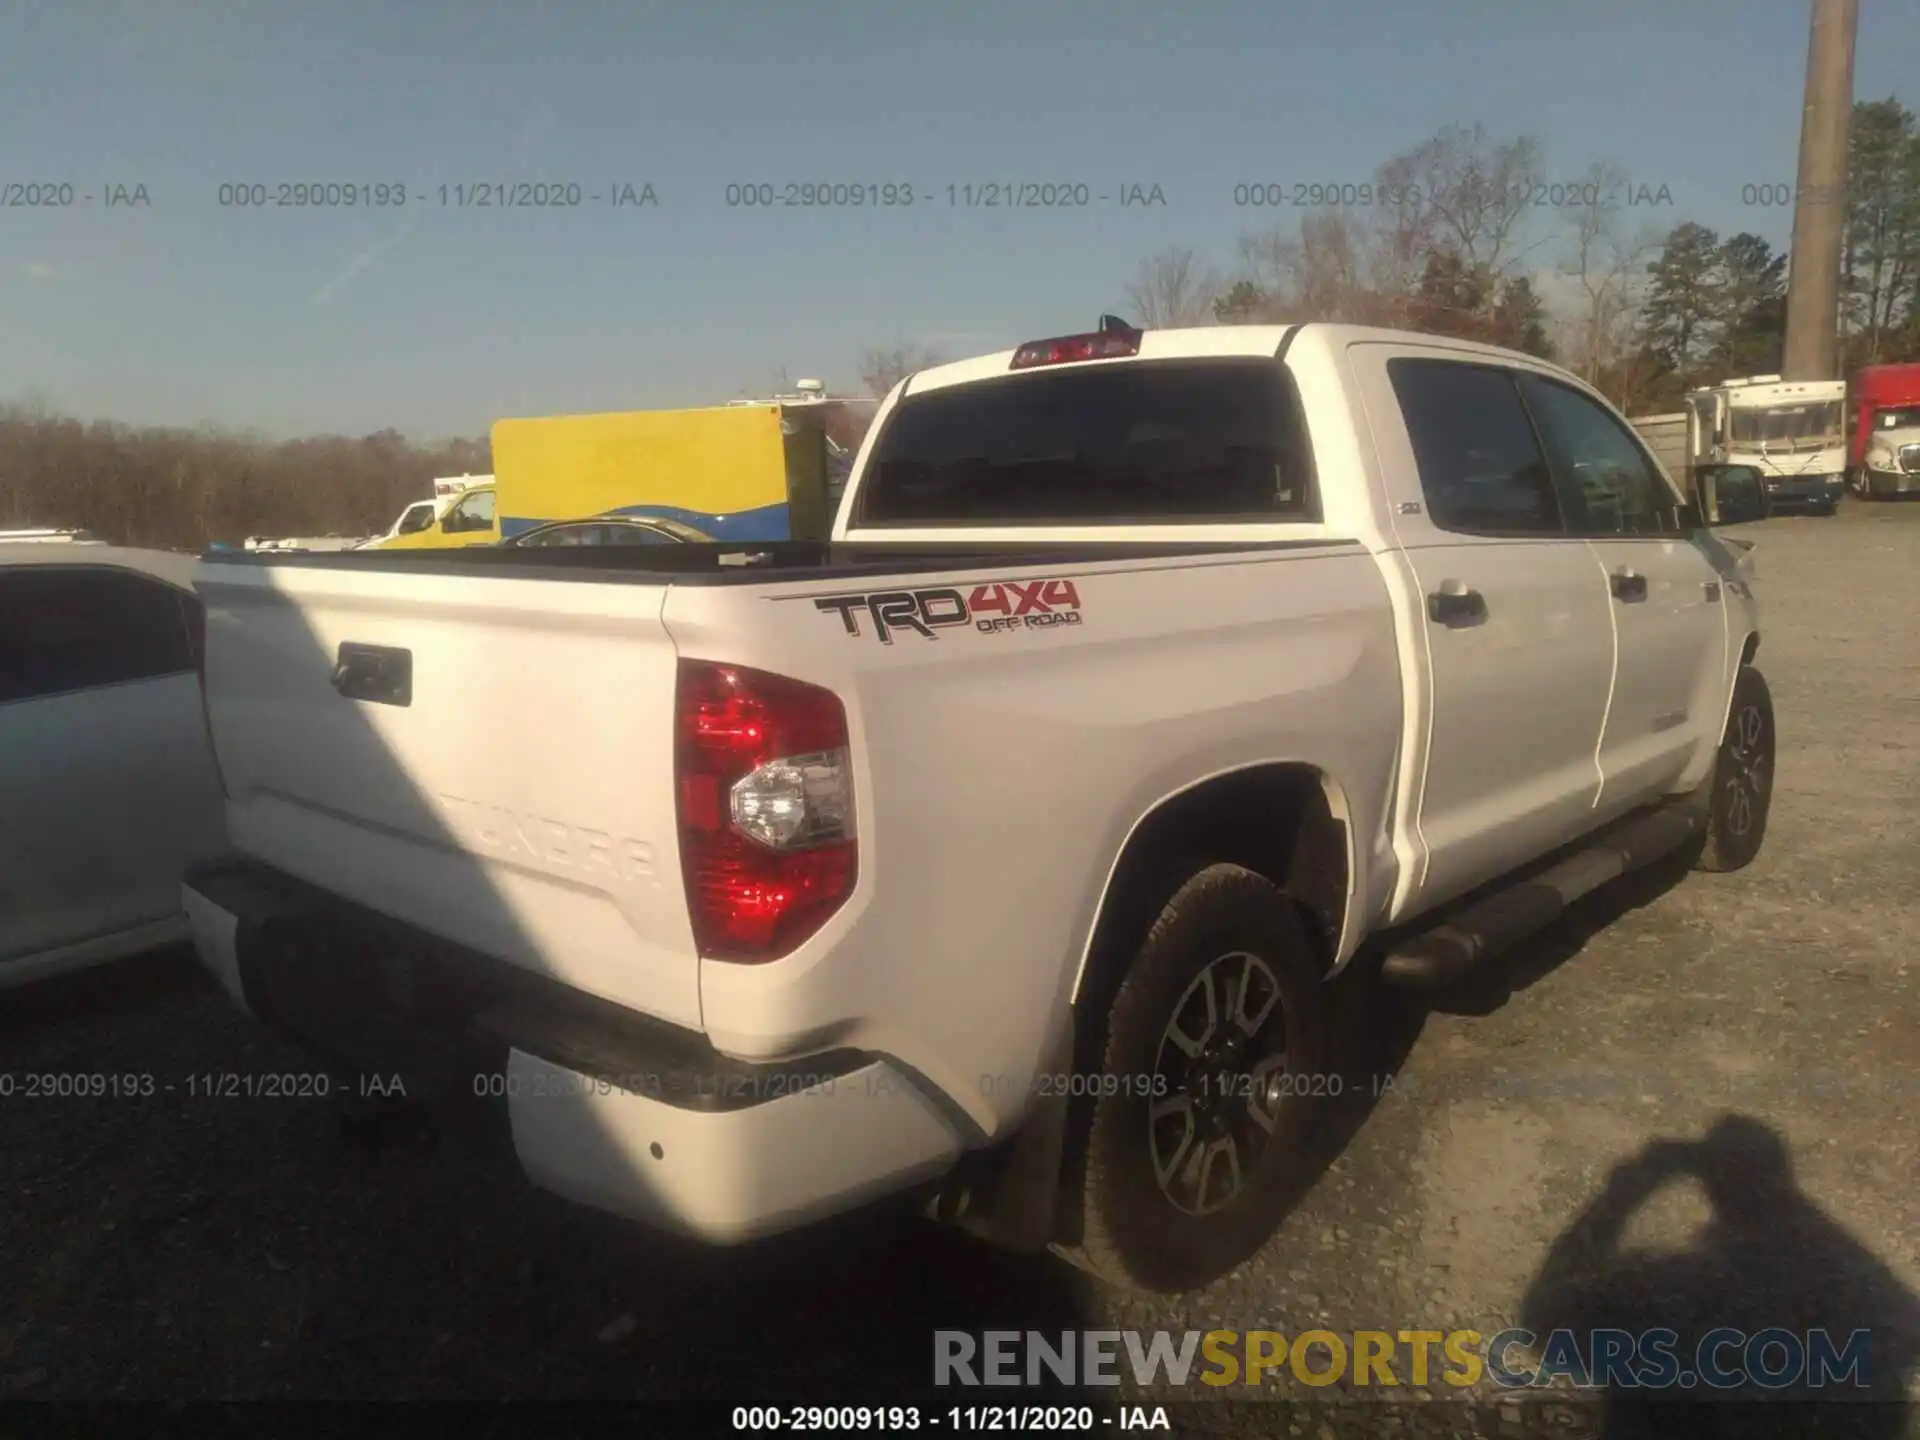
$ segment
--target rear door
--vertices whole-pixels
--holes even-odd
[[[1609,816],[1673,792],[1695,759],[1718,743],[1723,709],[1727,636],[1720,576],[1679,523],[1680,498],[1630,429],[1595,400],[1572,386],[1540,375],[1522,373],[1521,386],[1549,451],[1571,530],[1586,537],[1607,575],[1618,645],[1614,684],[1599,756],[1604,781],[1598,809]]]
[[[0,571],[0,876],[0,963],[165,921],[180,912],[179,881],[187,863],[221,849],[221,795],[206,735],[190,634],[195,598],[152,577],[109,567],[33,565]]]
[[[1607,581],[1585,540],[1568,533],[1547,461],[1511,371],[1461,352],[1368,343],[1354,347],[1354,359],[1376,439],[1399,551],[1388,563],[1404,565],[1427,613],[1409,655],[1425,671],[1427,706],[1416,727],[1417,795],[1410,797],[1425,855],[1423,873],[1403,883],[1420,889],[1421,905],[1439,903],[1515,867],[1589,828],[1602,781],[1597,756],[1612,678],[1613,640]]]
[[[679,870],[673,784],[676,653],[659,620],[666,587],[646,580],[529,578],[418,569],[423,556],[384,569],[352,561],[202,563],[197,584],[207,603],[208,703],[235,848],[330,892],[458,943],[684,1027],[699,1027],[698,968]]]

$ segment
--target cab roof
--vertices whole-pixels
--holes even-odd
[[[199,557],[195,553],[105,545],[52,545],[41,543],[0,544],[0,570],[30,566],[50,566],[70,568],[110,568],[136,571],[191,592]]]
[[[1504,364],[1518,364],[1557,375],[1584,389],[1592,388],[1578,377],[1551,362],[1520,351],[1456,337],[1354,324],[1310,322],[1290,325],[1223,325],[1137,330],[1138,352],[1127,356],[1033,366],[1034,372],[1136,363],[1142,361],[1227,356],[1274,357],[1291,332],[1298,341],[1337,351],[1355,343],[1398,343],[1443,348]],[[904,396],[1018,373],[1012,364],[1019,347],[919,370],[902,382]]]

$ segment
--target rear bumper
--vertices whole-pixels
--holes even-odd
[[[513,1150],[530,1181],[563,1197],[713,1243],[733,1243],[795,1227],[932,1178],[952,1167],[962,1149],[958,1130],[916,1084],[883,1057],[842,1050],[787,1064],[747,1064],[718,1054],[703,1036],[663,1024],[347,904],[256,863],[229,858],[192,868],[183,881],[184,904],[201,961],[243,1010],[292,1037],[358,1093],[402,1093],[444,1114],[481,1117]]]

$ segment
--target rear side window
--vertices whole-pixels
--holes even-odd
[[[876,439],[857,502],[857,526],[1098,525],[1318,520],[1319,510],[1302,407],[1290,375],[1270,358],[1235,358],[1141,362],[1018,375],[905,397],[896,407]]]
[[[600,537],[593,543],[616,545],[656,545],[677,543],[674,536],[650,527],[618,525],[603,527]]]
[[[0,703],[193,671],[196,663],[190,623],[198,604],[170,586],[137,574],[111,570],[24,567],[0,573]]]
[[[527,548],[539,548],[586,545],[593,542],[592,532],[599,527],[575,526],[559,526],[529,535],[518,543]]]
[[[1400,358],[1388,362],[1388,374],[1405,420],[1430,518],[1438,528],[1459,533],[1493,535],[1565,535],[1550,468],[1512,376],[1503,369],[1454,361]]]

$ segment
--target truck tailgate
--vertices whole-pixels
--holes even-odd
[[[207,707],[236,849],[328,891],[445,938],[675,1024],[699,1028],[699,968],[679,872],[673,785],[674,648],[660,621],[665,586],[207,561],[195,580],[207,606]]]

